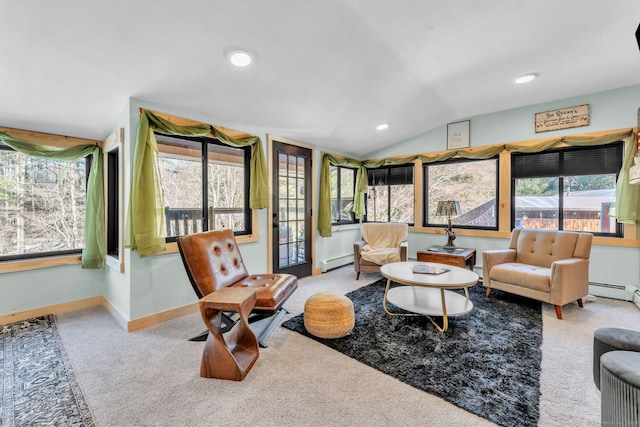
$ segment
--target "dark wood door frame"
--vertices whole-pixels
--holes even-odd
[[[312,275],[314,271],[313,260],[315,234],[313,229],[312,208],[315,191],[313,191],[313,149],[303,144],[283,138],[269,136],[271,165],[272,202],[269,218],[269,241],[271,257],[271,268],[274,273],[289,273],[301,277]],[[284,176],[279,176],[281,160],[286,160],[293,170],[291,163],[295,161],[297,166],[304,169],[304,173],[296,172],[292,176],[288,170]],[[287,194],[280,194],[285,192],[282,182],[287,182]],[[279,208],[282,203],[287,205],[286,209]]]

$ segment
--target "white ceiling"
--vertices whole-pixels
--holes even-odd
[[[540,0],[534,1],[482,0],[322,0],[225,0],[98,0],[0,0],[0,126],[18,128],[102,140],[115,124],[129,97],[215,119],[217,124],[242,130],[257,129],[353,155],[363,155],[451,122],[491,112],[632,85],[640,83],[640,53],[634,35],[640,21],[640,0]],[[255,60],[248,68],[236,69],[226,61],[225,52],[237,46],[255,53]],[[541,78],[527,85],[514,85],[513,79],[528,72],[541,72]],[[390,127],[383,132],[375,131],[376,124],[389,121]]]

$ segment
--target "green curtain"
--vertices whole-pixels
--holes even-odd
[[[250,208],[255,209],[269,207],[267,172],[260,137],[252,136],[237,139],[230,137],[210,124],[201,124],[186,126],[176,125],[156,115],[150,111],[144,110],[141,115],[137,135],[133,161],[130,197],[125,246],[137,251],[141,257],[163,252],[166,247],[166,236],[164,212],[164,201],[158,167],[158,149],[154,131],[165,134],[183,136],[205,136],[211,133],[222,142],[230,146],[239,147],[251,146],[250,175]]]
[[[637,133],[633,132],[624,138],[625,146],[624,162],[617,181],[614,203],[613,207],[610,212],[610,216],[614,217],[620,222],[632,224],[640,222],[640,185],[634,185],[629,183],[629,170],[633,165],[633,157],[638,155],[636,142],[637,138]]]
[[[319,234],[323,237],[331,237],[332,214],[331,209],[331,166],[344,166],[351,167],[356,169],[356,175],[353,211],[357,219],[361,218],[365,213],[364,196],[368,187],[366,169],[360,160],[335,156],[328,153],[323,153],[320,172],[318,226]]]
[[[429,163],[446,160],[456,157],[471,159],[487,159],[495,156],[504,150],[508,150],[512,152],[531,153],[540,152],[554,147],[564,143],[575,146],[585,146],[602,145],[624,140],[625,146],[625,156],[616,187],[614,205],[611,211],[611,216],[616,218],[619,222],[634,223],[640,221],[640,213],[638,209],[640,201],[640,186],[629,184],[629,169],[633,163],[633,158],[637,151],[635,142],[637,134],[633,130],[599,136],[569,136],[545,140],[533,145],[511,144],[494,145],[484,148],[473,148],[448,151],[433,155],[424,154],[373,160],[359,160],[340,157],[323,152],[321,171],[319,205],[318,229],[321,236],[326,237],[331,237],[331,211],[330,166],[348,166],[358,168],[355,199],[353,211],[359,219],[364,213],[364,196],[368,187],[366,169],[390,165],[397,165],[406,164],[418,159],[424,163]]]
[[[103,176],[103,158],[102,151],[99,146],[90,144],[73,146],[65,149],[57,147],[44,145],[15,138],[0,131],[0,141],[17,151],[27,155],[54,160],[67,160],[72,161],[92,155],[92,164],[88,178],[84,236],[84,247],[82,251],[82,268],[103,268],[106,254],[105,227],[104,185]]]
[[[250,208],[257,209],[267,208],[269,204],[268,176],[261,139],[257,136],[249,136],[242,138],[234,139],[212,126],[211,129],[213,134],[217,139],[226,144],[237,148],[251,146],[250,171]]]

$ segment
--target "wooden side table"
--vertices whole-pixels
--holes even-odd
[[[248,317],[256,301],[256,290],[251,288],[229,287],[219,289],[203,297],[199,302],[199,306],[203,320],[210,332],[204,347],[200,372],[201,377],[224,379],[239,381],[243,380],[259,356],[258,340],[249,325]],[[221,315],[223,311],[233,311],[239,313],[240,319],[223,337],[221,324],[222,322]]]
[[[457,248],[452,251],[446,250],[441,246],[431,246],[431,247],[417,251],[417,261],[430,262],[445,264],[456,266],[464,268],[468,268],[473,271],[476,260],[476,250],[473,248]]]

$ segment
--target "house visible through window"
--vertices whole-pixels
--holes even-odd
[[[355,223],[355,217],[352,210],[354,201],[355,182],[356,170],[352,168],[335,166],[331,166],[331,200],[332,222],[334,224]]]
[[[372,169],[368,169],[368,190],[366,202],[366,208],[367,212],[365,220],[371,222],[398,222],[413,225],[414,221],[414,166],[412,165],[391,166]]]
[[[233,230],[236,235],[251,234],[251,216],[249,206],[249,170],[250,148],[236,148],[225,145],[212,138],[193,138],[157,135],[159,154],[159,166],[165,205],[166,229],[167,241],[173,241],[178,236],[209,230],[228,228]]]
[[[84,245],[84,230],[86,198],[86,186],[89,167],[88,158],[72,161],[47,160],[22,154],[0,143],[0,260],[7,260],[76,253],[80,253]]]
[[[498,158],[493,158],[484,160],[474,160],[458,159],[425,164],[423,176],[424,182],[424,226],[439,226],[447,223],[447,217],[436,216],[438,201],[459,201],[462,213],[459,217],[451,217],[453,227],[497,230],[498,225],[497,212],[498,176]]]
[[[623,142],[593,147],[580,147],[546,151],[541,153],[526,154],[516,153],[512,154],[512,223],[515,228],[525,228],[550,229],[592,232],[597,235],[622,236],[622,227],[609,214],[614,199],[617,177],[622,164],[623,152]]]

